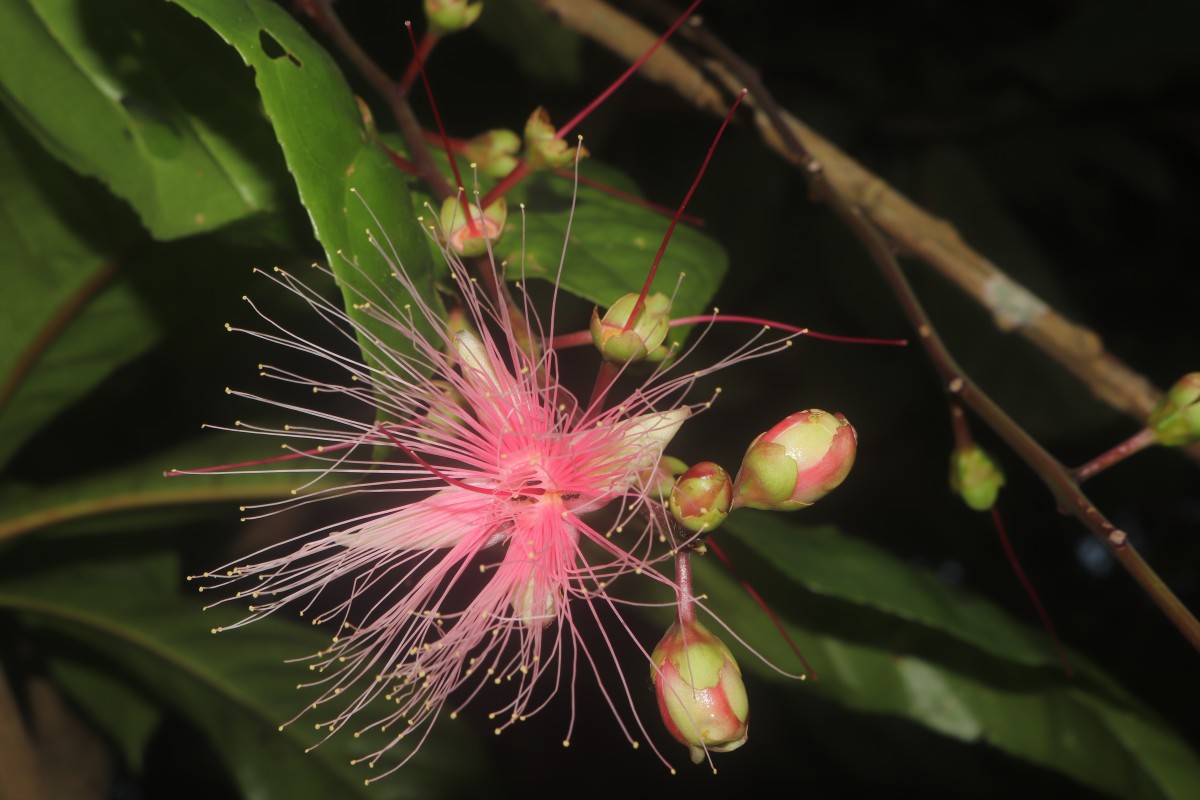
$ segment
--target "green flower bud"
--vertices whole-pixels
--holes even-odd
[[[995,503],[999,491],[1005,482],[1004,474],[1000,468],[985,451],[975,445],[961,449],[957,449],[951,454],[950,465],[950,484],[952,489],[959,494],[970,508],[979,511],[989,510]]]
[[[657,363],[665,358],[670,349],[664,344],[669,329],[671,301],[664,293],[654,293],[646,296],[636,320],[629,330],[624,330],[639,299],[639,294],[627,294],[617,300],[602,317],[594,310],[590,326],[593,342],[606,361],[619,364],[649,360]]]
[[[1200,373],[1190,373],[1181,378],[1169,389],[1149,416],[1148,426],[1161,444],[1169,446],[1181,446],[1200,441]]]
[[[807,507],[840,485],[852,468],[856,453],[856,432],[844,416],[814,409],[794,413],[755,439],[748,448],[734,485],[733,508],[745,507],[787,511]]]
[[[576,158],[576,148],[569,147],[562,139],[556,138],[557,130],[551,123],[545,108],[539,107],[531,115],[526,124],[524,133],[525,145],[525,160],[531,169],[558,168],[573,164]],[[587,156],[587,151],[579,144],[578,149],[580,157]]]
[[[693,762],[702,763],[706,751],[728,752],[746,743],[748,727],[748,699],[739,668],[729,649],[700,623],[693,621],[672,626],[653,652],[651,673],[663,722],[671,735],[688,747]]]
[[[424,4],[426,16],[432,29],[440,35],[461,31],[471,26],[478,18],[482,12],[483,6],[482,0],[475,2],[468,0],[425,0]]]
[[[480,171],[487,176],[498,179],[506,176],[516,168],[518,162],[515,156],[521,148],[521,139],[515,132],[505,129],[493,129],[477,136],[467,142],[464,153],[470,162],[477,165]]]
[[[712,531],[721,525],[730,512],[732,497],[732,481],[726,470],[712,462],[700,462],[685,471],[677,481],[669,497],[668,506],[675,520],[687,530],[694,532]]]
[[[469,257],[482,255],[487,252],[490,242],[493,246],[503,233],[507,212],[506,200],[500,198],[486,208],[481,216],[479,207],[472,205],[470,209],[473,225],[468,223],[466,212],[459,196],[447,197],[443,202],[440,215],[441,226],[447,245],[457,254]]]

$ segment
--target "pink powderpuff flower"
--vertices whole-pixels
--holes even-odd
[[[566,745],[575,722],[573,693],[579,673],[593,673],[626,738],[636,746],[635,729],[649,739],[605,625],[612,621],[628,634],[612,584],[634,574],[663,584],[672,599],[678,586],[655,565],[670,558],[670,518],[658,492],[660,459],[685,420],[709,404],[683,402],[697,379],[744,360],[783,350],[791,337],[768,339],[764,329],[715,365],[682,371],[691,349],[660,366],[640,383],[627,374],[613,386],[634,386],[585,405],[559,382],[558,354],[550,345],[555,314],[545,328],[520,280],[515,284],[522,314],[489,296],[452,251],[442,250],[469,324],[450,326],[420,292],[389,243],[372,239],[412,302],[401,306],[379,285],[370,297],[360,292],[357,310],[394,330],[412,349],[395,350],[371,335],[363,323],[289,273],[276,268],[272,280],[298,295],[353,344],[360,335],[375,344],[370,360],[334,352],[261,314],[269,329],[243,332],[334,364],[346,380],[332,383],[264,364],[262,375],[359,402],[365,416],[356,418],[231,391],[306,416],[311,422],[276,429],[239,424],[233,429],[286,438],[289,456],[203,472],[291,471],[306,479],[283,506],[385,493],[391,504],[300,535],[205,575],[206,589],[233,588],[220,603],[249,598],[250,612],[235,628],[289,607],[335,629],[329,646],[309,658],[318,695],[304,713],[326,713],[316,726],[331,735],[349,724],[355,732],[376,728],[395,733],[386,746],[359,759],[374,765],[391,747],[410,736],[419,744],[442,713],[454,716],[491,683],[511,685],[511,698],[491,713],[497,732],[543,708],[563,685],[572,693]],[[503,271],[488,259],[498,283]],[[417,747],[386,772],[399,768]]]

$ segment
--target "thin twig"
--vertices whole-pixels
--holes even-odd
[[[714,55],[707,72],[685,58],[670,44],[664,45],[647,66],[643,76],[670,87],[701,111],[720,115],[728,105],[723,98],[743,87],[750,88],[749,104],[759,110],[754,119],[765,145],[789,161],[802,167],[796,151],[787,143],[794,139],[803,142],[804,150],[821,163],[828,182],[882,232],[896,249],[920,258],[990,312],[1000,330],[1018,332],[1078,377],[1104,403],[1142,424],[1163,394],[1151,381],[1105,350],[1097,333],[1065,318],[966,243],[951,224],[924,210],[789,113],[776,108],[773,117],[754,102],[765,97],[756,72],[700,24],[684,25],[680,35]],[[645,26],[602,0],[534,0],[541,7],[569,27],[593,39],[627,61],[635,44],[654,36]],[[671,12],[665,4],[638,0],[664,18]],[[1200,461],[1200,446],[1185,448],[1192,457]]]
[[[308,0],[303,5],[304,10],[311,15],[355,68],[387,103],[409,149],[410,160],[416,168],[417,176],[424,182],[439,201],[456,194],[437,169],[424,139],[424,133],[408,102],[406,93],[358,44],[342,23],[333,8],[332,0]]]

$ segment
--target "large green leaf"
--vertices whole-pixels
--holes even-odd
[[[373,336],[400,351],[409,351],[408,343],[386,326],[380,325],[354,308],[366,298],[378,303],[380,291],[391,291],[402,306],[405,301],[386,258],[369,245],[366,230],[387,238],[426,300],[437,302],[432,287],[433,261],[410,204],[406,182],[385,151],[368,134],[351,90],[327,52],[278,5],[267,0],[173,0],[206,23],[236,49],[254,73],[263,104],[329,264],[341,281],[349,313],[365,323]],[[360,340],[369,351],[370,342]]]
[[[278,158],[250,85],[232,56],[170,6],[148,0],[116,0],[100,4],[79,0],[16,0],[0,4],[0,98],[22,118],[44,146],[78,172],[97,178],[132,205],[155,237],[172,238],[198,233],[275,206],[280,200]]]
[[[1077,677],[1071,680],[1056,669],[1050,656],[1038,660],[1035,631],[1013,632],[1019,626],[982,600],[933,590],[931,577],[828,529],[816,530],[816,546],[803,552],[785,539],[802,539],[812,532],[758,513],[737,523],[739,543],[754,539],[754,547],[770,557],[754,563],[754,580],[820,678],[797,687],[796,691],[811,691],[858,711],[897,715],[955,739],[986,744],[1119,797],[1187,798],[1200,783],[1200,760],[1187,744],[1155,715],[1113,689],[1113,680],[1077,658]],[[736,621],[736,632],[770,663],[796,668],[796,658],[751,597],[710,556],[696,564],[697,589],[705,594],[707,606],[723,620]],[[782,679],[758,657],[739,648],[741,666],[771,680]],[[983,641],[990,632],[1018,649],[1016,653],[997,652]],[[845,591],[831,582],[836,575],[848,582]],[[731,543],[734,556],[751,554]],[[853,575],[853,564],[861,563],[862,576]]]
[[[92,389],[100,380],[150,346],[159,332],[127,283],[119,277],[117,258],[139,234],[135,222],[111,211],[112,200],[49,156],[0,108],[0,293],[6,304],[0,316],[0,464],[49,419]]]
[[[1044,631],[1034,631],[1012,619],[997,607],[977,597],[958,592],[930,573],[908,568],[887,553],[862,540],[844,536],[834,526],[798,527],[778,515],[741,511],[728,521],[723,530],[737,535],[737,542],[773,565],[791,581],[813,593],[881,611],[890,616],[936,629],[999,658],[1026,665],[1057,668],[1060,663]]]
[[[310,797],[378,798],[460,796],[482,767],[478,752],[453,724],[443,726],[399,773],[369,787],[363,783],[371,774],[365,766],[352,767],[348,760],[378,747],[375,736],[336,736],[307,754],[303,750],[319,738],[310,725],[298,724],[275,730],[303,707],[304,695],[293,688],[308,672],[301,666],[284,660],[306,656],[328,643],[325,637],[307,628],[272,619],[257,622],[251,630],[212,636],[208,628],[237,619],[229,613],[210,611],[201,619],[198,598],[183,598],[175,587],[175,559],[151,551],[123,552],[110,544],[106,549],[73,547],[78,558],[41,569],[20,558],[21,576],[13,576],[17,563],[6,562],[7,577],[0,578],[0,607],[17,612],[30,624],[66,638],[94,655],[95,663],[111,666],[164,707],[181,714],[209,736],[249,800]]]

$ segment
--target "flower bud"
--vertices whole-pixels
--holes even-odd
[[[440,215],[441,226],[448,246],[457,254],[468,257],[481,255],[487,252],[489,242],[494,245],[503,233],[507,212],[507,206],[503,197],[497,200],[486,208],[481,215],[478,206],[470,205],[470,213],[473,224],[468,222],[467,213],[460,198],[455,196],[446,198],[443,203]]]
[[[730,512],[732,497],[732,481],[726,470],[712,462],[700,462],[685,471],[677,481],[668,499],[668,506],[675,520],[686,529],[693,532],[711,531],[720,526]]]
[[[663,722],[672,736],[689,747],[691,759],[697,764],[704,760],[705,751],[726,752],[739,748],[747,739],[748,699],[739,668],[728,648],[699,622],[673,624],[653,652],[651,673]]]
[[[1200,373],[1190,373],[1181,378],[1169,389],[1149,416],[1148,425],[1160,443],[1169,446],[1183,446],[1200,440]]]
[[[556,138],[557,131],[550,121],[549,115],[544,108],[538,107],[527,121],[524,133],[525,145],[525,160],[531,169],[558,168],[573,164],[576,158],[575,148],[570,148],[562,139]],[[579,144],[578,149],[580,157],[587,156],[587,151]]]
[[[995,503],[999,491],[1006,481],[1001,469],[986,452],[977,446],[956,449],[951,455],[950,466],[950,484],[952,489],[959,494],[970,508],[979,511],[989,510]]]
[[[426,16],[432,30],[442,35],[464,30],[472,25],[479,17],[483,9],[482,0],[475,2],[468,0],[425,0],[424,4]]]
[[[668,352],[665,342],[669,328],[671,301],[665,294],[657,292],[646,296],[634,324],[625,330],[639,298],[638,294],[626,294],[613,303],[603,317],[599,316],[598,309],[594,310],[590,326],[593,342],[606,361],[621,364],[648,360],[655,362],[663,361]]]
[[[493,178],[504,178],[517,167],[516,153],[520,150],[521,142],[520,138],[515,132],[505,129],[493,129],[468,140],[463,153],[470,162],[476,164],[482,173]]]
[[[744,507],[788,511],[809,506],[835,488],[844,480],[853,465],[856,452],[856,432],[844,416],[814,409],[794,413],[755,439],[748,448],[735,482],[733,508]]]

